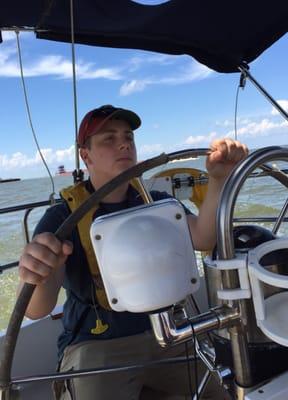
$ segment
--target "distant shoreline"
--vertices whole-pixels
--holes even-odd
[[[0,183],[4,183],[11,182],[19,181],[22,179],[18,178],[14,178],[2,179],[0,177]]]

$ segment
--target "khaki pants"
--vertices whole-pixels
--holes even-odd
[[[68,381],[57,383],[59,393],[56,400],[144,400],[148,399],[155,400],[170,400],[191,399],[192,395],[189,384],[187,363],[164,365],[131,371],[100,374],[88,377],[78,378]],[[139,364],[150,361],[186,355],[184,345],[180,345],[166,349],[161,348],[150,331],[141,334],[123,338],[109,340],[89,341],[69,346],[65,350],[60,369],[62,372],[72,370],[118,366],[129,364]],[[224,400],[225,396],[213,381],[208,388],[208,392],[203,398]],[[194,370],[193,363],[190,364],[192,391],[194,391]],[[199,361],[198,366],[199,381],[203,375],[204,367]]]

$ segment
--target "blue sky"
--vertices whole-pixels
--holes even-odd
[[[208,147],[213,138],[227,136],[234,137],[234,112],[236,91],[240,74],[219,74],[198,63],[189,56],[175,56],[132,50],[113,49],[76,45],[78,108],[78,124],[87,111],[102,104],[110,104],[133,109],[141,116],[143,124],[136,134],[139,160],[143,160],[164,151],[168,152],[184,148]],[[71,46],[67,44],[38,40],[31,34],[21,33],[20,38],[25,77],[34,127],[41,147],[53,175],[60,164],[64,164],[67,169],[74,169],[74,125],[71,68]],[[0,178],[17,177],[26,178],[46,175],[32,137],[25,108],[19,72],[15,33],[3,33],[4,42],[0,46],[0,108],[1,112],[0,125],[1,144],[0,151]],[[288,124],[257,91],[248,81],[245,89],[240,91],[238,109],[238,138],[252,148],[277,144],[288,145]],[[287,34],[251,64],[250,71],[254,76],[284,108],[288,111],[288,37]]]

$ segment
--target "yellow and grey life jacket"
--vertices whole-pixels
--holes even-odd
[[[78,232],[82,246],[85,252],[89,268],[92,275],[96,290],[96,296],[97,300],[102,307],[109,310],[111,309],[109,305],[99,269],[90,238],[89,231],[93,220],[93,216],[98,208],[98,204],[97,206],[91,208],[90,211],[85,214],[82,219],[78,222],[77,226]],[[73,212],[85,201],[92,195],[86,188],[85,182],[81,182],[77,184],[66,188],[65,188],[60,192],[61,196],[65,199],[69,208]]]

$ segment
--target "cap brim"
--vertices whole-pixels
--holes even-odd
[[[118,109],[114,111],[107,119],[115,119],[115,117],[117,117],[116,119],[120,119],[125,121],[128,122],[132,129],[133,130],[138,129],[141,124],[141,120],[139,116],[135,113],[129,110],[123,109]]]

